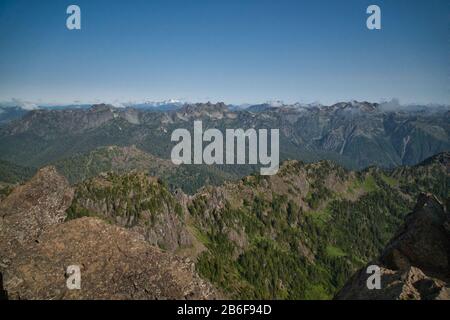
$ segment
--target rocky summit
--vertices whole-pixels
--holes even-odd
[[[0,291],[7,294],[10,299],[208,299],[220,297],[215,288],[197,275],[192,261],[187,258],[178,257],[151,245],[140,233],[111,224],[96,218],[82,218],[66,222],[66,212],[72,201],[74,192],[65,178],[58,174],[54,167],[47,167],[42,169],[28,182],[14,189],[0,204],[0,277],[3,281]],[[66,284],[67,278],[66,269],[73,264],[80,267],[82,283],[80,290],[69,290]]]
[[[98,219],[92,218],[82,218],[53,227],[41,235],[38,243],[34,243],[18,258],[12,264],[5,274],[5,287],[10,299],[210,299],[218,296],[214,288],[195,274],[193,262],[165,253],[148,243],[137,234],[120,227],[110,225]],[[69,290],[66,285],[66,268],[72,265],[80,265],[81,277],[81,290]]]
[[[450,289],[449,285],[450,275],[450,215],[448,211],[448,206],[442,204],[434,196],[427,194],[422,194],[419,198],[418,202],[412,213],[407,216],[404,225],[397,234],[390,242],[377,260],[368,264],[381,267],[381,289],[369,290],[366,284],[369,275],[365,272],[367,268],[363,268],[353,276],[336,296],[336,299],[372,299],[413,300],[450,299]]]
[[[57,173],[55,167],[47,167],[42,169],[29,181],[23,185],[16,188],[0,203],[0,261],[3,265],[7,265],[12,257],[19,253],[21,249],[34,241],[37,241],[42,232],[48,228],[64,221],[66,215],[65,211],[70,206],[73,196],[73,190],[69,185],[66,179]]]

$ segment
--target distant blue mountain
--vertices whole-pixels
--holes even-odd
[[[27,113],[28,111],[22,108],[18,107],[1,107],[0,105],[0,126],[10,122],[11,121],[18,119],[20,119],[23,115]]]

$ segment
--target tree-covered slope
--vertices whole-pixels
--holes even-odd
[[[58,160],[54,164],[60,173],[68,179],[70,183],[75,184],[96,176],[102,173],[113,172],[117,173],[140,172],[145,172],[153,176],[158,176],[169,186],[171,190],[182,189],[185,193],[193,194],[199,189],[205,185],[219,185],[227,181],[239,179],[244,173],[253,171],[252,168],[244,166],[228,166],[224,165],[219,167],[204,165],[175,165],[169,160],[156,157],[133,146],[128,147],[110,146],[97,148],[90,152],[84,153],[78,153],[71,157]]]
[[[26,180],[30,179],[36,170],[32,168],[25,167],[14,164],[6,161],[0,160],[0,182],[11,184],[22,182]]]
[[[356,270],[378,255],[402,222],[404,217],[412,208],[420,192],[433,192],[441,199],[449,198],[449,153],[442,154],[414,167],[405,167],[388,171],[373,167],[362,171],[351,171],[327,161],[309,164],[293,161],[285,162],[277,175],[269,177],[255,175],[217,187],[211,186],[202,188],[191,198],[179,192],[173,195],[161,180],[153,179],[137,173],[123,175],[109,174],[80,183],[76,187],[74,202],[68,212],[69,217],[92,215],[132,228],[147,235],[154,235],[155,230],[164,230],[155,237],[146,237],[165,249],[181,251],[196,260],[196,267],[199,273],[222,289],[229,297],[240,298],[283,299],[330,299],[350,276]],[[175,230],[175,234],[185,234],[188,242],[172,241],[177,237],[168,236]],[[165,243],[160,239],[173,239]],[[156,226],[154,221],[163,221]],[[176,221],[176,229],[172,224]]]

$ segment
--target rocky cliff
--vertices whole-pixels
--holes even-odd
[[[208,299],[220,296],[213,286],[199,277],[191,260],[179,257],[151,245],[141,233],[110,224],[97,218],[82,218],[66,222],[66,212],[73,200],[74,192],[65,179],[52,166],[40,170],[28,183],[14,189],[0,204],[0,276],[3,280],[0,294],[7,293],[10,299]],[[66,285],[67,278],[66,269],[73,265],[79,266],[81,273],[81,290],[69,290]]]
[[[409,300],[450,299],[449,281],[450,277],[450,217],[447,206],[440,203],[434,196],[427,194],[421,194],[415,208],[405,219],[405,224],[387,246],[379,258],[367,265],[378,265],[381,269],[381,289],[368,290],[366,283],[369,276],[366,272],[367,267],[360,270],[351,278],[340,292],[336,295],[336,299],[394,299]]]
[[[54,167],[47,167],[42,169],[29,181],[23,185],[16,188],[0,203],[0,267],[8,265],[11,258],[20,253],[21,248],[25,247],[33,241],[37,241],[42,232],[48,228],[64,221],[66,214],[65,212],[72,202],[73,194],[73,190],[69,185],[66,179],[58,174]]]
[[[209,299],[217,297],[214,288],[195,274],[193,262],[164,252],[145,241],[140,235],[123,228],[110,225],[96,218],[81,218],[57,226],[47,231],[21,255],[14,260],[11,266],[6,272],[5,287],[10,299]],[[72,265],[80,266],[81,275],[81,290],[69,290],[66,285],[67,278],[66,269]]]
[[[73,219],[83,216],[97,216],[121,226],[130,228],[144,236],[147,241],[162,248],[173,251],[180,247],[191,246],[193,237],[187,232],[184,220],[184,211],[182,207],[160,180],[142,173],[133,173],[121,175],[110,173],[104,174],[77,185],[74,200],[68,211],[68,218]]]

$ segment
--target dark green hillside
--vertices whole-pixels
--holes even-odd
[[[401,224],[404,217],[411,209],[419,192],[433,191],[442,196],[449,196],[448,175],[444,166],[435,163],[428,167],[414,167],[403,173],[389,173],[374,168],[359,173],[349,172],[326,162],[306,166],[294,163],[285,165],[281,177],[250,177],[243,180],[243,184],[225,187],[222,193],[211,191],[202,193],[195,198],[189,207],[190,212],[197,222],[204,244],[210,249],[199,257],[197,268],[201,274],[227,291],[232,297],[256,299],[313,299],[331,298],[354,271],[379,254]],[[224,206],[211,207],[211,203],[220,203]]]
[[[239,179],[245,173],[249,173],[253,171],[252,167],[246,166],[219,166],[197,165],[186,165],[176,166],[169,160],[159,158],[139,149],[134,146],[128,147],[109,146],[95,149],[91,152],[85,153],[77,153],[72,157],[59,160],[54,163],[60,173],[68,179],[71,184],[75,184],[87,179],[92,178],[102,173],[110,172],[123,173],[134,171],[141,172],[145,172],[152,176],[158,176],[173,190],[178,188],[189,194],[193,194],[199,189],[205,185],[219,185],[227,181]]]
[[[0,182],[11,184],[19,183],[29,179],[32,177],[36,170],[31,168],[24,167],[13,164],[6,161],[0,160]]]

